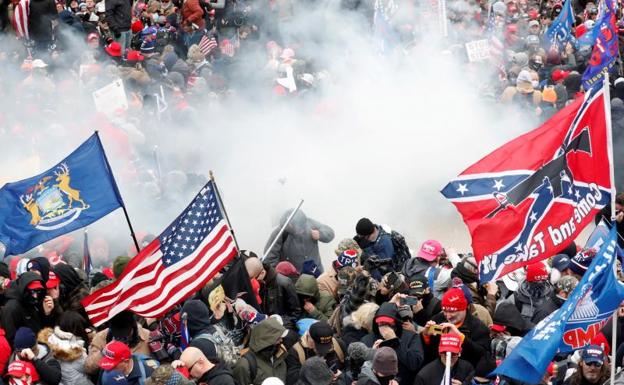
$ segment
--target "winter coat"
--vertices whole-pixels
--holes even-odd
[[[300,276],[295,285],[295,289],[298,295],[308,297],[314,298],[316,302],[314,303],[315,307],[314,311],[307,316],[319,320],[328,320],[331,316],[336,305],[336,302],[332,295],[326,292],[320,292],[318,286],[317,280],[311,275],[304,274]],[[303,307],[302,302],[301,305]]]
[[[4,373],[4,368],[6,368],[12,352],[12,349],[5,337],[5,333],[3,329],[0,328],[0,372]]]
[[[298,271],[302,271],[304,261],[309,260],[313,260],[321,273],[324,271],[320,257],[318,242],[329,243],[334,239],[334,230],[328,226],[310,218],[306,217],[303,211],[299,210],[295,215],[285,230],[271,250],[267,254],[265,261],[273,267],[282,260],[288,260],[296,267]],[[275,228],[271,234],[265,247],[265,253],[279,231],[286,222],[292,211],[288,210],[282,217],[279,226]],[[319,230],[320,236],[319,241],[313,240],[310,234],[311,230]]]
[[[299,373],[304,362],[308,359],[317,355],[313,348],[310,347],[308,342],[309,335],[307,331],[289,350],[286,360],[288,369],[287,380],[288,385],[296,383],[299,377]],[[334,372],[338,369],[343,372],[345,371],[345,358],[347,354],[347,346],[340,340],[333,337],[332,340],[332,344],[339,346],[340,351],[339,353],[334,350],[333,349],[323,356],[322,357],[328,368],[332,368]]]
[[[363,328],[358,329],[352,324],[344,323],[343,327],[340,335],[343,342],[348,346],[352,343],[360,341],[369,333]]]
[[[105,4],[105,19],[111,31],[115,34],[130,30],[131,26],[131,1],[127,0],[107,0]]]
[[[318,286],[319,290],[330,293],[335,299],[339,299],[338,294],[339,282],[337,278],[337,273],[332,269],[326,271],[320,275],[317,279]]]
[[[403,269],[403,273],[405,276],[407,281],[411,281],[419,277],[423,277],[434,284],[430,285],[431,291],[437,299],[441,299],[444,293],[451,285],[451,277],[452,269],[436,266],[431,266],[428,262],[421,258],[417,257],[413,257],[405,262]]]
[[[107,340],[109,329],[104,329],[96,334],[91,343],[88,350],[88,355],[85,364],[85,371],[89,374],[95,374],[99,369],[98,363],[102,357],[102,353],[101,352],[109,341]],[[137,324],[137,327],[139,340],[136,345],[131,347],[133,353],[144,355],[149,357],[151,353],[148,343],[150,331]]]
[[[301,309],[297,294],[294,285],[290,279],[276,272],[274,268],[264,263],[266,273],[263,284],[260,290],[260,294],[262,301],[261,307],[263,313],[269,315],[278,314],[282,317],[285,327],[294,330],[296,321],[301,318]]]
[[[357,380],[357,385],[380,385],[380,383],[372,369],[372,365],[371,361],[366,361],[362,366],[360,373]]]
[[[256,325],[251,331],[249,345],[250,352],[245,354],[254,354],[257,368],[255,378],[251,378],[251,372],[248,358],[241,357],[234,366],[233,371],[234,378],[241,384],[248,384],[260,385],[267,377],[276,377],[286,382],[287,372],[286,358],[288,354],[284,346],[280,344],[276,347],[276,343],[283,333],[284,329],[275,319],[268,319]]]
[[[87,357],[86,350],[84,347],[84,341],[70,333],[62,331],[58,326],[53,329],[49,328],[42,329],[38,336],[39,341],[46,342],[54,358],[60,363],[61,373],[61,385],[93,385],[86,374],[84,365]]]
[[[545,318],[553,312],[559,309],[565,301],[565,299],[560,298],[553,292],[551,296],[544,301],[542,303],[535,311],[533,318],[536,324]]]
[[[222,364],[220,364],[213,368],[209,371],[203,374],[198,383],[203,383],[209,385],[234,385],[236,384],[233,376],[232,371]]]
[[[433,296],[433,294],[429,293],[423,296],[421,300],[422,302],[423,308],[419,313],[414,314],[413,321],[420,326],[424,327],[429,320],[435,315],[441,312],[441,301]]]
[[[465,335],[462,344],[462,356],[474,367],[476,367],[481,358],[490,355],[491,343],[489,333],[489,329],[478,319],[467,311],[465,320],[458,328],[461,333]],[[440,337],[436,335],[423,338],[426,346],[427,358],[429,362],[436,360],[439,357],[438,352]],[[443,313],[439,313],[431,319],[438,324],[443,323],[447,321]]]
[[[30,2],[28,24],[29,34],[30,38],[36,41],[52,41],[53,33],[52,24],[52,20],[55,20],[58,16],[58,14],[54,0],[31,0]]]
[[[394,329],[397,337],[393,339],[384,341],[380,346],[388,346],[394,349],[397,355],[399,366],[398,376],[400,385],[412,384],[414,378],[416,374],[420,369],[424,361],[424,349],[419,335],[413,332],[402,329],[402,321],[399,316],[397,307],[394,303],[384,302],[375,314],[375,318],[382,316],[387,316],[395,319],[395,325]],[[373,321],[373,331],[363,338],[362,342],[369,347],[372,347],[375,341],[383,338],[379,332],[378,325]]]
[[[441,384],[445,371],[445,366],[440,359],[436,359],[422,368],[418,374],[414,382],[414,385],[422,385]],[[451,369],[451,378],[461,381],[465,385],[469,385],[474,374],[474,367],[468,362],[460,358]]]
[[[37,345],[38,352],[36,358],[32,362],[33,366],[35,367],[36,373],[39,379],[36,383],[39,385],[59,385],[62,377],[60,364],[53,356],[52,352],[46,344],[40,341]],[[9,364],[16,360],[17,360],[16,353],[13,353],[9,360]]]
[[[205,21],[203,17],[204,12],[198,0],[186,0],[182,8],[182,19],[183,23],[189,22],[197,25],[199,30],[204,30],[205,26]]]
[[[551,296],[553,291],[552,287],[549,282],[539,283],[533,283],[524,281],[515,293],[499,303],[496,309],[508,307],[510,316],[515,318],[518,317],[524,320],[531,329],[537,322],[535,317],[536,311],[542,304],[545,300]]]
[[[45,286],[39,275],[32,272],[26,272],[20,276],[18,280],[13,282],[6,295],[8,300],[2,311],[2,327],[5,331],[6,339],[12,346],[16,331],[21,327],[29,327],[36,335],[44,326],[54,326],[54,315],[45,316],[43,310],[27,302],[27,286],[32,282],[38,280]]]
[[[62,283],[59,301],[61,308],[65,311],[74,311],[79,312],[87,321],[88,318],[84,309],[80,301],[85,297],[89,295],[89,290],[86,284],[75,269],[69,265],[65,264],[58,264],[52,268]]]
[[[371,242],[358,236],[354,238],[362,250],[362,263],[363,265],[365,260],[374,255],[380,260],[392,260],[395,255],[394,247],[392,241],[391,234],[387,233],[381,226],[375,225],[379,233],[377,239]]]

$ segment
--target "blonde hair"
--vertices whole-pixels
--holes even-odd
[[[365,329],[368,331],[372,331],[372,324],[374,316],[380,306],[375,303],[369,302],[362,305],[355,311],[351,314],[351,318],[354,326],[358,329]]]

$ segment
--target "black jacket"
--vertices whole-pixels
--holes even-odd
[[[105,19],[110,29],[114,33],[118,33],[130,30],[131,24],[131,1],[127,0],[107,0],[105,4]]]
[[[422,301],[423,309],[419,312],[414,315],[413,321],[417,323],[420,326],[424,327],[427,322],[435,315],[441,312],[441,302],[439,299],[435,298],[433,294],[429,293],[422,297]]]
[[[234,385],[236,384],[233,376],[231,370],[226,367],[222,364],[220,364],[207,372],[200,378],[199,383],[203,383],[209,385]]]
[[[30,0],[30,12],[28,20],[29,36],[36,41],[51,41],[53,36],[52,21],[58,17],[58,14],[54,0]]]
[[[264,266],[266,273],[263,284],[260,291],[262,302],[261,306],[262,312],[268,315],[278,314],[283,318],[284,327],[289,329],[296,330],[296,321],[301,318],[301,309],[298,297],[294,285],[290,279],[276,272],[274,268],[265,263]]]
[[[341,339],[348,347],[351,343],[360,341],[367,335],[367,331],[364,329],[358,329],[351,325],[347,325],[342,328],[341,333]]]
[[[52,353],[48,346],[38,342],[39,356],[33,360],[32,363],[39,377],[38,384],[47,385],[57,385],[61,382],[62,376],[60,363],[54,358]],[[14,352],[9,359],[9,364],[16,360],[16,355]]]
[[[395,319],[395,333],[398,337],[393,339],[384,341],[380,346],[389,346],[395,350],[398,358],[399,365],[399,369],[397,377],[400,385],[410,384],[411,385],[416,374],[420,369],[424,361],[424,350],[419,335],[410,331],[402,330],[402,321],[399,317],[397,306],[393,303],[386,302],[382,304],[376,313],[375,318],[379,316],[388,316]],[[380,334],[377,324],[373,321],[373,332],[365,336],[361,341],[369,347],[372,347],[374,343],[377,339],[383,339]]]
[[[436,359],[435,361],[431,362],[422,368],[422,369],[418,374],[414,382],[414,385],[427,385],[440,384],[444,376],[445,366],[440,359]],[[474,368],[470,363],[460,358],[455,365],[451,369],[451,378],[461,381],[464,384],[470,384],[472,378],[474,374]]]
[[[5,331],[7,340],[13,347],[13,342],[17,329],[21,327],[28,327],[36,334],[43,328],[47,326],[54,327],[54,316],[45,316],[40,304],[38,307],[27,302],[27,287],[31,282],[39,280],[44,285],[40,276],[32,272],[26,272],[19,277],[19,279],[12,283],[8,291],[6,296],[8,300],[2,311],[1,324]]]
[[[550,298],[546,299],[535,311],[533,318],[533,320],[536,324],[561,307],[565,300],[559,297],[553,292]]]
[[[489,335],[489,329],[484,323],[467,312],[464,322],[458,329],[465,337],[462,344],[462,357],[474,367],[476,367],[481,358],[489,356],[491,348],[491,341]],[[427,361],[430,362],[434,360],[438,360],[439,355],[438,351],[440,336],[431,336],[428,344],[425,349],[427,354]],[[447,322],[443,313],[439,313],[431,319],[438,324]]]

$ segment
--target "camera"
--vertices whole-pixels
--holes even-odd
[[[440,325],[430,325],[428,329],[430,334],[435,335],[442,335],[444,332],[444,327]]]

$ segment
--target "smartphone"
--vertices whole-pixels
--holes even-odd
[[[402,305],[415,305],[419,302],[419,298],[414,296],[408,296],[406,297],[401,297],[401,299],[400,301]]]
[[[435,335],[442,335],[444,332],[444,327],[440,325],[431,325],[429,328],[429,333]]]

